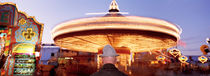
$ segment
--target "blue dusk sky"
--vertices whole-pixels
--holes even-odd
[[[116,0],[118,3],[121,12],[129,12],[129,15],[140,16],[156,18],[165,20],[173,23],[179,25],[182,29],[181,40],[186,43],[186,47],[179,46],[178,49],[180,49],[184,55],[203,55],[200,51],[200,46],[207,43],[205,42],[207,37],[210,37],[210,0]],[[25,12],[30,16],[35,16],[36,20],[40,22],[40,23],[44,23],[44,29],[42,42],[45,43],[53,43],[53,41],[51,37],[51,30],[58,24],[69,20],[86,17],[89,17],[89,15],[84,15],[87,13],[108,12],[109,6],[112,0],[1,0],[0,2],[11,2],[16,3],[17,6],[19,11],[21,11]]]

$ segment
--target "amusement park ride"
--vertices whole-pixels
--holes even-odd
[[[133,58],[136,53],[147,52],[154,52],[158,50],[162,51],[163,50],[176,46],[180,38],[180,35],[182,31],[180,27],[167,21],[153,18],[146,17],[130,16],[125,16],[121,14],[117,2],[114,0],[111,3],[110,8],[108,13],[101,17],[92,17],[72,20],[62,23],[58,25],[53,29],[52,34],[55,44],[56,45],[62,48],[65,48],[72,51],[88,52],[97,54],[97,61],[98,65],[101,64],[99,57],[99,54],[102,54],[102,49],[105,45],[109,44],[113,46],[118,54],[120,54],[119,59],[121,65],[125,66],[130,65],[134,58]],[[35,52],[39,52],[40,50],[43,28],[43,24],[39,23],[32,17],[27,16],[25,13],[18,11],[15,4],[9,3],[0,3],[0,49],[1,61],[0,68],[4,68],[6,75],[12,76],[15,75],[34,75],[37,60],[35,56]],[[179,59],[181,63],[186,64],[188,59],[186,56],[182,56],[181,51],[177,49],[171,49],[168,51],[172,57]],[[202,45],[200,48],[204,55],[206,55],[210,50],[208,45]],[[156,57],[157,61],[164,62],[167,57],[166,55],[159,55]],[[208,60],[205,56],[201,56],[198,58],[203,64]],[[210,39],[207,37],[207,43],[210,44]]]
[[[133,16],[126,16],[120,13],[120,11],[117,2],[113,0],[110,5],[109,12],[103,16],[99,17],[91,17],[72,20],[62,23],[61,23],[55,27],[52,31],[52,36],[56,45],[69,50],[84,52],[96,53],[97,54],[98,64],[100,64],[99,54],[103,53],[102,52],[102,48],[106,45],[109,44],[115,48],[117,53],[120,54],[119,58],[118,58],[120,62],[123,66],[127,66],[127,63],[130,67],[132,61],[134,60],[135,53],[148,52],[153,52],[159,50],[161,50],[173,47],[177,45],[177,42],[180,38],[181,30],[182,29],[178,26],[167,21],[154,18],[145,17]]]

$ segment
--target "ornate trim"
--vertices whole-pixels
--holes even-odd
[[[43,32],[44,26],[44,24],[37,21],[34,16],[27,16],[29,15],[24,12],[19,10],[18,10],[17,6],[18,7],[15,3],[9,2],[3,2],[5,3],[0,3],[0,5],[12,5],[16,7],[17,11],[17,12],[25,15],[26,17],[26,18],[34,20],[35,23],[41,26],[40,29],[40,34],[39,43],[41,43],[42,39]]]

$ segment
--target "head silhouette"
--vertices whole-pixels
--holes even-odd
[[[119,56],[116,52],[114,48],[110,45],[106,45],[103,49],[103,54],[99,56],[102,57],[102,63],[105,64],[109,63],[114,64],[116,63],[116,56]]]

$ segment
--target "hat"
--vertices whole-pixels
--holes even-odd
[[[119,56],[116,52],[114,48],[110,45],[106,45],[103,49],[103,54],[99,56],[101,57],[110,56]]]

